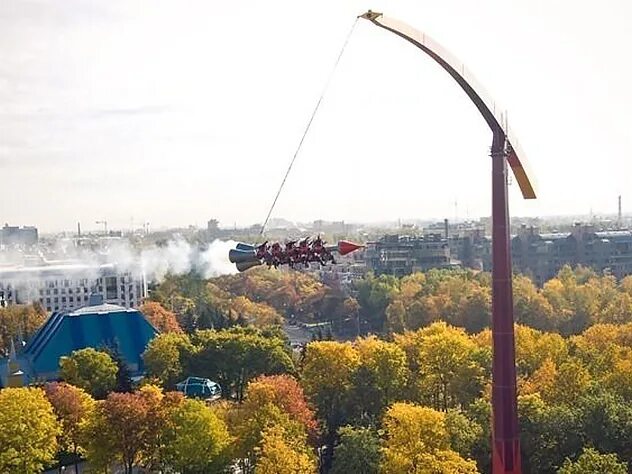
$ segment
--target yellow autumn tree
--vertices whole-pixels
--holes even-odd
[[[5,473],[38,474],[54,460],[58,448],[57,437],[60,433],[61,427],[54,413],[52,405],[47,399],[43,390],[38,388],[8,388],[0,390],[0,472]]]
[[[365,411],[376,415],[395,400],[400,399],[406,386],[409,372],[405,352],[396,344],[378,339],[374,336],[359,339],[354,343],[360,357],[360,366],[355,378],[355,397]]]
[[[254,470],[255,474],[315,474],[317,470],[315,455],[309,450],[304,437],[287,436],[282,426],[273,426],[266,429],[263,434],[261,444],[259,450],[257,463]]]
[[[382,472],[386,474],[428,474],[432,473],[447,474],[470,474],[478,472],[474,461],[463,459],[450,447],[450,439],[445,422],[446,414],[429,408],[406,403],[395,403],[388,409],[383,420],[385,435],[383,451]]]
[[[486,367],[490,349],[480,347],[463,329],[450,326],[443,322],[437,322],[428,327],[415,332],[408,332],[395,336],[395,343],[406,352],[413,383],[410,388],[411,394],[415,399],[435,408],[443,410],[470,402],[479,396],[488,378]]]

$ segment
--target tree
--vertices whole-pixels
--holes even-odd
[[[192,336],[192,341],[196,348],[195,352],[188,360],[185,367],[188,373],[194,373],[200,376],[209,378],[219,383],[222,388],[222,393],[226,398],[234,396],[239,401],[243,400],[246,385],[252,379],[264,374],[276,374],[291,373],[295,370],[289,347],[284,340],[273,335],[269,337],[262,331],[255,328],[247,328],[233,327],[226,330],[220,331],[210,330],[198,331]]]
[[[53,407],[56,416],[61,426],[61,430],[58,439],[58,444],[61,451],[72,456],[75,467],[75,473],[78,474],[78,464],[79,456],[85,452],[83,446],[82,431],[82,427],[92,414],[95,406],[95,402],[90,395],[86,393],[83,389],[64,383],[53,382],[46,385],[45,390],[46,396]]]
[[[259,455],[255,469],[255,474],[316,474],[317,470],[316,463],[313,455],[306,446],[304,439],[287,436],[287,434],[282,426],[273,426],[266,429],[263,434],[261,444],[259,450]]]
[[[260,447],[266,430],[273,427],[283,428],[283,439],[306,440],[306,431],[304,425],[290,417],[288,413],[272,403],[267,403],[257,407],[247,404],[241,407],[237,406],[233,409],[233,413],[229,414],[231,432],[237,439],[235,453],[239,461],[241,470],[246,473],[251,473],[256,465],[260,452]]]
[[[356,340],[355,347],[360,358],[360,364],[353,378],[354,384],[353,397],[359,416],[368,415],[376,417],[380,417],[384,409],[394,401],[402,396],[406,386],[409,372],[405,352],[395,344],[380,340],[373,336]]]
[[[480,395],[488,377],[490,353],[489,349],[479,347],[462,329],[449,326],[441,321],[418,331],[395,335],[395,343],[406,352],[413,383],[410,388],[412,399],[421,401],[435,408],[442,410],[468,404]]]
[[[338,428],[347,422],[350,414],[349,402],[353,387],[353,375],[360,364],[359,354],[351,344],[331,341],[319,341],[310,343],[307,347],[304,358],[302,376],[303,385],[306,393],[316,408],[320,419],[325,421],[327,429],[326,443],[330,446],[331,453]]]
[[[463,457],[473,457],[476,447],[485,442],[486,434],[482,426],[474,420],[469,418],[466,414],[458,410],[449,410],[445,415],[445,424],[448,434],[451,448]]]
[[[119,349],[117,344],[103,348],[103,350],[112,358],[117,368],[116,380],[115,385],[113,390],[119,392],[131,392],[132,388],[131,371]]]
[[[70,356],[65,356],[60,358],[60,378],[72,385],[82,388],[96,398],[102,398],[116,386],[118,368],[116,364],[106,352],[96,350],[92,348],[86,348],[72,352]]]
[[[46,319],[46,312],[42,305],[38,303],[27,305],[12,305],[5,308],[0,307],[0,357],[9,355],[11,344],[11,340],[18,348],[23,341],[28,340],[42,325]]]
[[[135,466],[142,466],[149,470],[156,469],[160,455],[160,449],[164,443],[164,434],[169,412],[182,403],[183,397],[178,393],[171,393],[164,395],[158,387],[147,385],[133,393],[110,393],[106,399],[98,403],[95,410],[85,426],[85,447],[90,464],[96,469],[106,469],[113,464],[122,464],[126,474],[131,474]]]
[[[381,460],[380,442],[376,432],[372,429],[359,427],[345,426],[340,429],[338,433],[340,440],[335,448],[332,468],[330,474],[345,474],[349,473],[366,474],[378,474]]]
[[[175,333],[165,333],[158,336],[151,340],[143,354],[143,358],[148,374],[157,377],[165,388],[171,388],[184,377],[183,370],[183,365],[186,359],[194,350],[188,335]]]
[[[538,394],[518,397],[518,409],[521,431],[521,444],[523,456],[523,469],[525,473],[553,473],[563,462],[566,457],[576,458],[584,442],[585,432],[582,419],[584,414],[576,407],[565,405],[551,405],[544,402]]]
[[[514,311],[515,321],[520,324],[525,325],[538,330],[547,331],[551,331],[556,329],[559,322],[553,319],[553,308],[546,298],[537,288],[531,279],[523,275],[515,275],[513,279],[513,291]]]
[[[386,320],[386,310],[397,292],[398,280],[394,276],[383,275],[376,277],[370,273],[366,278],[356,283],[357,295],[357,300],[360,306],[360,315],[363,321],[368,321],[370,330],[380,332],[382,329]]]
[[[292,377],[288,375],[275,375],[273,376],[261,376],[249,383],[246,395],[246,399],[242,406],[242,410],[247,413],[253,413],[260,407],[270,403],[287,413],[292,419],[297,421],[304,426],[306,432],[313,440],[316,436],[318,431],[318,424],[313,411],[309,406],[306,400],[303,389],[297,381]]]
[[[147,301],[138,309],[159,332],[164,333],[173,332],[178,333],[182,333],[182,329],[178,323],[175,313],[169,311],[160,304],[160,303],[152,301]]]
[[[252,324],[257,327],[262,327],[279,324],[281,321],[281,316],[274,308],[264,303],[254,302],[243,296],[237,296],[231,303],[230,310],[235,313],[243,317]]]
[[[54,460],[58,445],[57,437],[60,433],[60,426],[53,411],[53,407],[46,398],[44,391],[38,388],[7,388],[0,391],[0,458],[0,472],[31,474],[38,474]]]
[[[584,448],[578,459],[574,462],[567,458],[562,466],[556,473],[561,474],[627,474],[628,471],[626,463],[620,461],[616,454],[602,454],[592,448]]]
[[[229,460],[225,453],[231,441],[226,425],[212,410],[201,401],[193,400],[185,400],[168,414],[168,418],[164,443],[161,451],[163,463],[170,467],[175,472],[180,472],[184,474],[206,474],[223,472]]]
[[[142,449],[145,445],[147,433],[145,428],[147,424],[148,409],[142,397],[135,393],[110,393],[106,399],[98,404],[94,414],[87,426],[86,435],[88,441],[86,447],[88,460],[96,468],[106,468],[113,463],[121,463],[125,470],[125,474],[132,474],[134,466],[139,462]]]
[[[383,421],[386,437],[383,452],[382,472],[387,474],[412,473],[424,474],[429,473],[459,473],[468,474],[477,472],[476,465],[473,461],[464,459],[451,449],[449,436],[445,423],[445,414],[432,409],[405,403],[395,403],[387,411]]]

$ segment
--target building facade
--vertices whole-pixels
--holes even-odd
[[[597,230],[591,225],[575,224],[569,232],[555,232],[541,233],[537,227],[522,226],[511,239],[511,252],[514,271],[528,275],[539,285],[554,277],[564,265],[581,265],[599,272],[608,272],[619,279],[632,274],[632,230]],[[445,268],[457,265],[477,270],[492,271],[492,241],[481,228],[458,231],[446,237],[439,234],[431,234],[420,237],[411,237],[395,235],[386,235],[377,241],[367,245],[365,260],[367,268],[377,274],[404,275],[433,268]]]
[[[419,271],[426,271],[432,268],[450,268],[453,264],[448,240],[442,234],[429,234],[421,236],[403,236],[395,234],[385,236],[374,242],[368,242],[364,255],[367,268],[377,274],[386,274],[399,277]]]
[[[29,248],[37,245],[39,240],[38,231],[37,227],[27,226],[22,227],[14,226],[9,226],[6,222],[0,230],[0,249],[5,248],[17,247],[20,248]]]
[[[560,233],[541,233],[534,227],[523,227],[512,239],[512,253],[514,270],[530,275],[540,285],[554,277],[565,264],[586,266],[600,272],[608,272],[619,279],[632,274],[632,230],[614,230],[598,231],[591,225],[576,224],[570,232]]]
[[[101,296],[106,303],[118,305],[125,308],[138,308],[147,294],[147,284],[145,276],[140,266],[122,269],[115,264],[94,265],[64,263],[50,265],[7,267],[0,267],[0,305],[5,306],[39,301],[48,312],[71,310],[87,305],[91,294]]]

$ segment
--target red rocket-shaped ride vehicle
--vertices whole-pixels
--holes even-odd
[[[235,264],[237,269],[241,272],[253,267],[266,264],[268,268],[273,267],[277,268],[281,265],[287,265],[291,268],[308,267],[310,263],[317,263],[322,265],[335,264],[334,254],[346,255],[365,246],[343,240],[334,245],[328,245],[318,236],[314,241],[308,238],[297,241],[289,241],[284,244],[277,242],[271,243],[267,242],[257,245],[238,243],[236,248],[229,251],[229,261]]]

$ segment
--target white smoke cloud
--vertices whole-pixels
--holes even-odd
[[[117,240],[112,240],[99,249],[74,246],[68,242],[57,242],[51,252],[52,258],[44,259],[46,265],[58,263],[65,264],[71,262],[82,268],[81,272],[87,277],[97,277],[99,265],[108,264],[116,265],[118,271],[128,271],[135,272],[142,268],[148,280],[156,282],[162,281],[167,274],[179,275],[188,273],[194,269],[206,278],[210,278],[226,274],[233,274],[237,272],[235,265],[230,263],[228,259],[229,250],[236,247],[237,242],[231,240],[225,241],[217,239],[204,248],[189,243],[182,237],[176,236],[163,245],[153,244],[147,247],[136,248],[125,239]]]
[[[181,237],[169,241],[166,246],[153,246],[147,249],[143,249],[140,254],[140,260],[147,276],[150,280],[161,281],[167,273],[179,275],[195,270],[206,278],[210,278],[226,274],[232,274],[237,272],[236,267],[228,261],[229,250],[238,244],[234,241],[214,240],[205,251],[193,246]],[[124,265],[128,260],[119,259],[115,261],[118,265]]]

